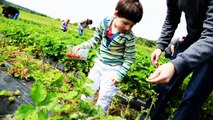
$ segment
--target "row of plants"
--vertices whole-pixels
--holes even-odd
[[[60,71],[49,64],[45,64],[45,63],[39,60],[35,59],[30,55],[25,52],[14,46],[9,46],[1,48],[0,54],[2,55],[1,60],[1,66],[4,66],[6,61],[11,64],[12,68],[8,68],[8,72],[16,77],[21,78],[25,80],[35,80],[31,89],[30,95],[34,104],[35,105],[25,104],[21,105],[15,113],[15,119],[33,119],[37,120],[56,119],[69,119],[84,118],[93,117],[97,115],[100,119],[101,115],[101,110],[96,107],[92,105],[92,103],[88,101],[84,102],[80,100],[81,95],[83,94],[87,95],[92,94],[93,91],[85,85],[85,82],[90,83],[91,81],[82,73],[78,71],[79,78],[75,76],[76,72],[69,73],[65,74]]]

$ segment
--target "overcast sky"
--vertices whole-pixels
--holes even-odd
[[[36,11],[47,15],[53,18],[59,18],[63,20],[69,18],[71,23],[77,22],[87,18],[91,18],[93,21],[93,25],[91,26],[95,26],[98,24],[107,16],[112,16],[114,12],[116,4],[119,0],[6,0],[8,1]],[[137,24],[133,27],[133,32],[134,32],[136,36],[149,39],[155,40],[159,37],[163,22],[165,18],[166,10],[166,0],[140,0],[142,4],[144,10],[144,14],[142,20]],[[178,29],[175,34],[175,37],[182,36],[186,34],[186,31],[185,22],[182,17],[182,21],[178,28]]]

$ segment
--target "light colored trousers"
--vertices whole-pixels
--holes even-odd
[[[88,75],[88,79],[89,78],[95,82],[91,84],[87,84],[88,86],[96,92],[99,90],[99,96],[97,101],[96,103],[97,107],[98,105],[103,109],[104,113],[105,114],[106,114],[111,102],[113,97],[114,97],[116,93],[118,88],[117,85],[112,84],[112,76],[118,72],[119,66],[111,66],[104,64],[97,58],[95,59],[95,63],[93,67],[90,71]],[[84,94],[81,98],[82,100],[86,100],[89,99],[92,101],[94,101],[94,95],[89,96],[91,97],[86,97]]]

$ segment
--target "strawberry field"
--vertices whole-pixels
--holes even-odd
[[[120,83],[119,88],[122,93],[118,93],[111,104],[110,109],[107,115],[102,115],[102,110],[89,101],[82,101],[80,98],[82,94],[88,95],[96,93],[84,84],[92,82],[86,77],[90,69],[94,65],[93,60],[96,56],[96,50],[90,50],[87,60],[76,60],[66,57],[66,46],[70,45],[74,46],[90,39],[93,34],[93,30],[86,29],[83,36],[79,38],[77,31],[77,26],[70,23],[68,32],[63,32],[59,29],[60,21],[39,16],[39,21],[37,16],[26,12],[22,12],[18,20],[7,19],[1,16],[0,19],[0,67],[7,68],[1,74],[9,74],[21,81],[32,82],[29,94],[32,100],[33,104],[21,104],[14,113],[14,118],[18,120],[23,119],[43,120],[50,119],[99,119],[104,120],[125,119],[132,120],[137,119],[142,112],[146,112],[149,113],[149,109],[143,109],[143,106],[137,106],[138,108],[130,104],[138,99],[144,101],[145,101],[151,98],[155,102],[157,94],[152,90],[154,85],[146,82],[146,78],[156,69],[151,65],[150,58],[150,53],[154,50],[155,42],[137,38],[136,41],[136,60],[129,70],[128,74],[122,82]],[[174,98],[172,102],[168,104],[166,115],[164,115],[166,119],[171,119],[179,102],[184,88],[188,80],[189,76],[181,88],[180,92]],[[204,119],[211,118],[213,114],[213,102],[212,104],[213,95],[211,95],[203,107],[200,118]],[[0,90],[0,96],[10,96],[11,102],[14,102],[22,96],[20,90],[17,90],[15,95],[9,91]],[[162,57],[160,60],[160,64],[167,62],[169,60]],[[32,17],[25,17],[29,15]]]

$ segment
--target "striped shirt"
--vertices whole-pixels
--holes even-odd
[[[134,61],[135,57],[135,38],[132,32],[132,31],[125,33],[121,33],[119,32],[113,35],[109,38],[107,36],[107,32],[109,29],[111,23],[113,22],[114,18],[115,17],[106,17],[99,25],[96,29],[94,33],[94,37],[87,41],[82,44],[85,48],[94,48],[100,45],[100,47],[98,51],[97,50],[97,55],[99,59],[100,60],[105,64],[112,66],[116,66],[119,65],[120,67],[116,75],[112,77],[114,78],[113,79],[119,82],[122,80],[127,73],[130,67]]]

